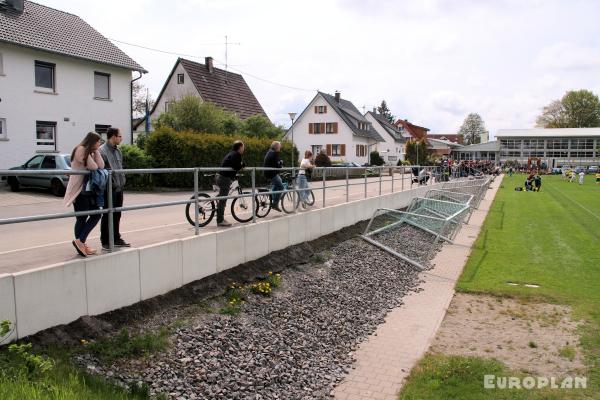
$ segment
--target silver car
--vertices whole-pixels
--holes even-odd
[[[44,188],[49,189],[56,196],[64,195],[69,176],[57,174],[55,175],[41,175],[11,176],[7,177],[7,182],[12,191],[18,191],[22,188],[28,187],[33,188]],[[59,170],[66,170],[71,169],[71,162],[69,154],[37,154],[20,166],[9,168],[12,170],[26,170],[30,171],[43,169],[44,170],[54,169]]]

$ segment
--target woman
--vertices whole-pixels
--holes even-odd
[[[89,132],[78,146],[73,149],[71,156],[71,167],[75,170],[86,170],[90,171],[99,169],[103,169],[105,165],[99,151],[101,143],[101,139],[100,135],[94,132]],[[80,212],[100,209],[96,203],[96,196],[91,193],[86,193],[83,189],[87,175],[70,175],[64,198],[64,205],[69,206],[73,204],[75,212]],[[74,229],[75,237],[72,243],[79,255],[86,257],[97,253],[97,251],[86,244],[86,239],[101,218],[100,214],[76,217],[76,221]]]
[[[312,173],[314,166],[312,158],[313,154],[310,150],[306,150],[303,158],[300,163],[300,169],[298,173],[298,189],[309,189],[308,181]],[[303,190],[299,192],[299,193],[303,208],[307,208],[308,192],[307,190]]]

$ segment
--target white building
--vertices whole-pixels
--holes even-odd
[[[402,130],[397,126],[390,122],[381,114],[377,114],[375,108],[372,112],[370,111],[365,114],[365,118],[371,123],[373,127],[384,140],[385,141],[377,146],[381,157],[385,160],[386,165],[396,165],[400,161],[404,161],[405,157],[405,143],[413,137]]]
[[[79,17],[29,1],[6,0],[0,2],[0,169],[21,165],[38,152],[69,153],[89,131],[104,131],[111,126],[121,128],[126,144],[131,139],[131,89],[132,71],[146,73],[144,69]]]
[[[333,162],[338,161],[355,162],[362,165],[369,162],[369,153],[378,148],[378,144],[386,141],[377,132],[372,125],[358,110],[351,102],[341,98],[339,91],[333,96],[319,91],[317,94],[286,133],[284,140],[293,140],[302,157],[305,150],[310,150],[316,155],[322,148],[326,149],[328,155]]]

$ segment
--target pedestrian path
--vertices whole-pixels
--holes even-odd
[[[455,284],[459,277],[470,253],[470,248],[476,239],[501,182],[501,178],[497,178],[492,184],[480,206],[473,214],[468,225],[463,227],[455,239],[455,244],[445,244],[433,260],[434,268],[427,273],[420,274],[423,281],[421,291],[412,293],[404,299],[404,304],[388,314],[385,323],[379,326],[375,333],[362,343],[354,354],[356,359],[355,367],[338,387],[334,390],[335,400],[365,400],[369,399],[386,400],[396,399],[404,381],[412,369],[428,349],[443,319],[453,297]]]

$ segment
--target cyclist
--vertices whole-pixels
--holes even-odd
[[[263,166],[270,168],[282,168],[283,162],[280,157],[281,143],[277,141],[273,141],[265,157]],[[283,191],[284,189],[283,183],[278,171],[274,170],[266,170],[264,173],[265,177],[269,180],[273,188],[272,191]],[[271,208],[279,212],[282,212],[278,205],[282,194],[278,193],[273,195],[272,205]]]
[[[300,163],[300,169],[298,173],[298,189],[308,189],[309,186],[308,183],[312,173],[312,169],[315,167],[313,163],[313,155],[310,150],[306,150],[304,156]],[[299,193],[303,208],[307,208],[307,203],[308,191],[304,190],[299,192]]]
[[[219,171],[216,176],[216,183],[219,188],[219,197],[228,195],[232,183],[236,178],[237,172],[245,167],[242,156],[245,149],[244,143],[238,139],[233,144],[230,152],[226,155],[221,164],[221,167],[226,168],[232,168],[234,171]],[[224,211],[228,200],[224,199],[218,201],[217,212],[217,226],[228,227],[232,225],[230,222],[224,219]]]

